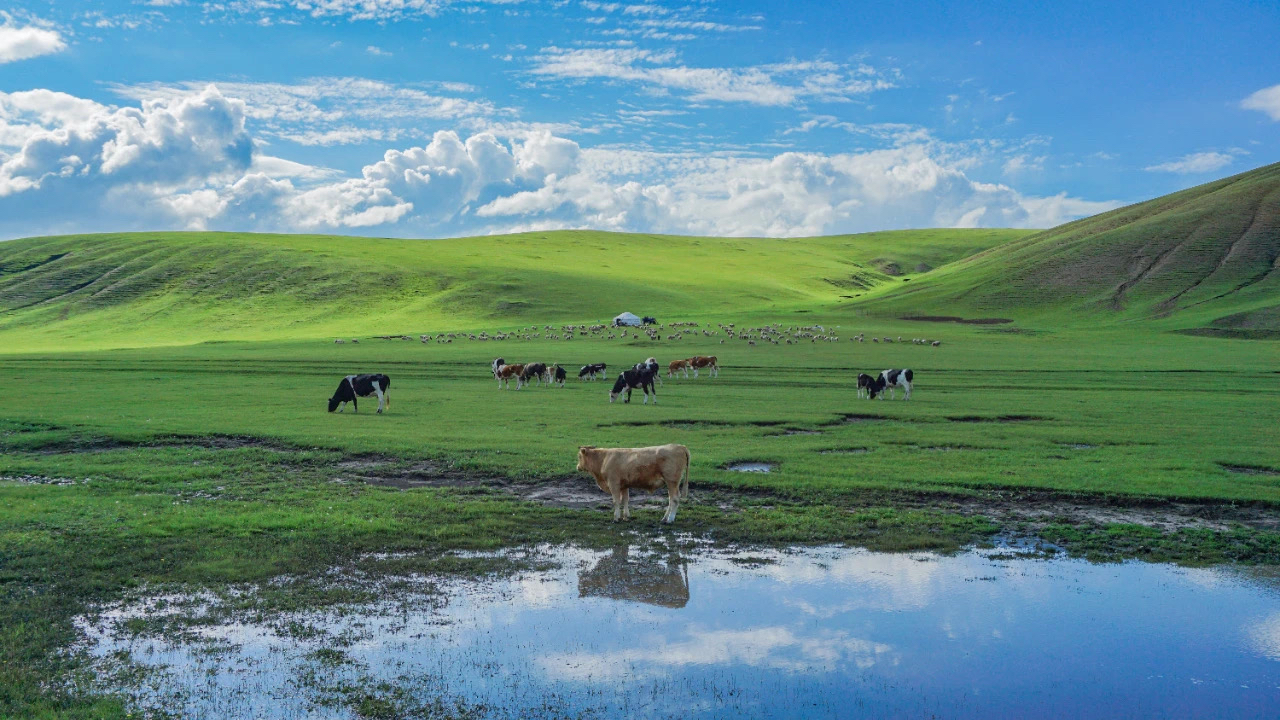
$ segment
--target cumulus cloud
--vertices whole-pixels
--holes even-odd
[[[684,93],[693,101],[739,102],[768,106],[788,106],[806,98],[825,101],[846,101],[854,97],[895,86],[890,76],[866,65],[849,66],[824,60],[802,61],[738,68],[716,68],[692,67],[675,63],[676,55],[670,51],[655,51],[633,47],[601,48],[563,48],[552,46],[543,49],[530,72],[536,76],[575,80],[600,79],[633,82],[647,87]]]
[[[246,114],[255,130],[263,136],[291,141],[306,145],[338,145],[379,141],[396,142],[403,136],[414,136],[423,119],[455,121],[493,116],[499,112],[490,102],[432,93],[418,88],[353,77],[318,77],[291,84],[262,82],[218,82],[217,86],[223,93],[245,100]],[[155,99],[179,99],[202,91],[208,83],[195,81],[175,84],[151,83],[112,86],[119,96],[140,101]],[[469,86],[449,84],[440,86],[448,91],[465,92]]]
[[[1166,172],[1180,174],[1190,174],[1212,172],[1223,168],[1231,164],[1235,158],[1230,154],[1215,152],[1199,152],[1186,155],[1176,160],[1146,167],[1145,170],[1152,172]]]
[[[53,29],[37,24],[19,26],[14,18],[9,14],[0,12],[0,64],[4,64],[59,52],[68,47],[60,33]]]
[[[0,214],[12,220],[16,227],[44,221],[60,228],[59,223],[124,221],[128,228],[156,218],[155,204],[189,187],[215,181],[230,181],[242,176],[252,163],[253,143],[244,128],[244,102],[225,97],[211,86],[199,94],[173,102],[157,100],[143,103],[141,107],[107,108],[46,91],[5,96],[6,104],[15,102],[45,108],[44,122],[53,127],[33,126],[17,151],[0,158]],[[163,220],[172,222],[172,217],[160,211]]]
[[[426,144],[388,150],[353,177],[262,153],[245,124],[257,110],[211,85],[194,94],[176,93],[143,101],[140,107],[114,108],[46,90],[0,95],[0,138],[26,134],[11,154],[0,154],[0,213],[15,221],[6,228],[12,233],[169,227],[288,231],[379,228],[380,233],[414,236],[453,235],[529,228],[582,227],[626,231],[746,236],[795,236],[912,227],[1049,226],[1116,206],[1062,195],[1047,198],[1023,196],[1008,185],[978,182],[966,175],[969,160],[936,143],[915,141],[910,127],[878,128],[896,141],[891,148],[840,154],[786,152],[767,158],[583,147],[549,129],[531,126],[464,134],[438,130]]]
[[[1240,102],[1242,108],[1264,112],[1273,120],[1280,121],[1280,83],[1273,86],[1256,91]]]

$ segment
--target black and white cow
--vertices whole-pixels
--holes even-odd
[[[865,373],[859,373],[857,377],[857,389],[859,398],[865,397],[870,398],[870,391],[875,383],[875,378]]]
[[[651,372],[659,385],[665,384],[661,376],[659,364],[654,357],[650,357],[641,363],[637,363],[633,368],[637,370],[645,370]]]
[[[564,368],[557,364],[549,370],[550,381],[564,388],[567,374]]]
[[[609,395],[609,402],[612,403],[625,389],[626,393],[625,403],[629,403],[633,389],[642,389],[645,394],[644,404],[648,404],[650,394],[652,393],[655,405],[657,401],[656,390],[654,386],[654,378],[656,373],[646,367],[642,369],[634,368],[622,372],[618,377]]]
[[[873,388],[872,396],[881,395],[881,400],[883,393],[887,388],[892,400],[897,387],[904,388],[904,400],[909,400],[912,392],[913,372],[909,369],[890,369],[882,371]]]
[[[491,364],[491,366],[495,379],[497,379],[499,374],[499,370],[505,363],[505,359],[500,357],[494,359]]]
[[[345,402],[351,402],[358,413],[358,406],[357,397],[368,397],[375,394],[378,399],[378,406],[377,413],[383,413],[384,407],[389,408],[389,377],[384,374],[363,374],[347,376],[341,380],[337,389],[328,402],[328,412],[345,411]]]
[[[580,371],[578,377],[584,380],[596,380],[598,375],[602,378],[607,377],[606,372],[606,363],[584,365]]]

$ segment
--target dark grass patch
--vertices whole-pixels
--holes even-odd
[[[871,448],[861,447],[852,447],[850,448],[832,448],[820,450],[817,453],[825,455],[840,454],[865,454],[871,452]]]
[[[847,423],[862,423],[895,420],[900,420],[897,418],[872,414],[856,413],[846,413],[840,415],[837,419],[825,424],[830,425],[835,425]]]
[[[1010,415],[988,416],[967,415],[957,416],[947,416],[946,419],[951,422],[968,423],[999,423],[1032,422],[1052,420],[1052,418],[1042,416],[1030,415],[1008,414]]]
[[[1260,466],[1225,463],[1219,462],[1219,466],[1228,471],[1233,473],[1249,475],[1276,476],[1280,476],[1280,470],[1268,467]]]
[[[766,433],[764,437],[776,437],[800,435],[818,435],[823,434],[823,431],[814,429],[793,428],[786,428],[779,432]]]
[[[1061,447],[1076,450],[1085,450],[1096,449],[1101,446],[1097,444],[1085,443],[1075,443],[1061,442],[1056,444]]]
[[[909,321],[938,322],[950,322],[962,324],[979,325],[991,325],[1008,324],[1015,321],[1007,318],[966,318],[955,316],[905,316],[898,319]]]

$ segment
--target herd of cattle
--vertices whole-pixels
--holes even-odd
[[[517,383],[516,390],[533,383],[564,386],[567,375],[566,370],[558,364],[534,363],[506,363],[504,358],[498,357],[491,362],[491,369],[500,389],[508,389],[513,378]],[[657,399],[655,383],[664,384],[660,371],[660,366],[654,356],[620,373],[609,395],[609,402],[614,402],[622,393],[626,393],[624,402],[629,403],[632,390],[640,389],[644,392],[647,405],[651,394],[656,405]],[[701,370],[706,370],[711,377],[719,377],[718,357],[714,356],[694,356],[690,358],[673,361],[668,364],[667,377],[674,377],[682,373],[687,379],[691,370],[695,379]],[[592,381],[598,378],[606,378],[607,363],[597,363],[582,366],[578,374],[579,380]]]
[[[591,474],[600,488],[612,497],[615,521],[630,519],[629,494],[631,489],[653,491],[666,487],[669,500],[661,522],[673,523],[680,499],[688,496],[690,453],[685,445],[670,444],[643,448],[601,448],[587,445],[579,448],[577,470]],[[740,330],[732,324],[719,324],[719,331],[701,329],[703,336],[720,334],[755,345],[757,340],[778,345],[795,343],[801,340],[835,342],[839,337],[821,326],[782,329],[780,324]],[[491,370],[501,389],[509,388],[511,379],[516,379],[516,390],[533,383],[564,387],[568,373],[560,364],[535,363],[508,363],[501,357],[492,360]],[[384,374],[346,375],[328,402],[328,412],[342,412],[349,401],[358,413],[358,397],[377,396],[379,414],[389,407],[389,377]],[[609,394],[610,403],[625,395],[623,403],[629,403],[633,389],[642,389],[647,405],[651,396],[657,404],[656,384],[663,384],[660,364],[653,356],[619,373]],[[887,369],[875,377],[861,372],[857,377],[858,398],[871,399],[896,396],[896,390],[902,388],[904,401],[911,397],[914,375],[912,369]],[[695,356],[667,363],[666,378],[698,376],[701,371],[718,378],[719,368],[717,356]],[[584,382],[607,378],[606,363],[582,365],[577,377]],[[672,323],[681,329],[665,339],[678,340],[697,323]],[[451,336],[422,336],[422,342],[453,342]],[[661,332],[645,327],[638,330],[653,339],[662,339]],[[598,335],[605,327],[582,326],[584,335]],[[912,343],[939,347],[940,341],[913,338]],[[565,326],[563,339],[571,339],[580,326]],[[480,334],[469,339],[506,339]],[[864,342],[864,334],[851,337],[850,341]],[[895,342],[886,336],[884,342]]]

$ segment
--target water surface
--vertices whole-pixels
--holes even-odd
[[[130,691],[139,707],[164,707],[188,717],[356,717],[348,705],[333,700],[333,688],[345,684],[463,702],[493,717],[905,717],[977,718],[1006,717],[1280,718],[1280,598],[1276,582],[1226,569],[1191,569],[1136,563],[1101,565],[1066,559],[1018,559],[1008,551],[974,551],[954,556],[876,553],[839,548],[651,555],[624,547],[604,552],[567,548],[547,549],[561,567],[499,580],[443,580],[417,602],[400,600],[321,613],[302,613],[195,629],[185,637],[140,637],[130,632],[130,619],[168,613],[152,599],[138,601],[80,623],[92,654],[105,661],[122,653],[160,672]]]

